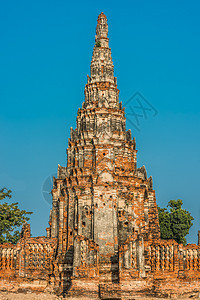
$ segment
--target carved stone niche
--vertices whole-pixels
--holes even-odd
[[[148,188],[149,190],[153,190],[153,180],[151,175],[148,179]]]
[[[136,171],[136,175],[139,179],[140,178],[144,180],[147,180],[147,174],[145,166],[143,165],[142,167],[137,169]]]
[[[67,176],[67,168],[65,167],[63,167],[58,164],[57,177],[57,178],[61,179],[65,179]]]
[[[127,141],[131,141],[132,137],[131,136],[131,130],[129,129],[126,133],[126,139]]]
[[[73,130],[72,126],[70,129],[70,134],[71,140],[75,142],[78,138],[78,134],[77,131]]]
[[[101,97],[99,100],[98,106],[101,107],[109,107],[109,104],[106,98],[107,97]]]

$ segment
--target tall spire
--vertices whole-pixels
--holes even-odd
[[[107,36],[108,32],[107,18],[103,12],[98,16],[97,22],[96,33],[96,35],[95,40],[97,44],[98,42],[100,43],[102,47],[104,47],[108,48],[108,40]]]
[[[82,109],[79,109],[77,119],[77,127],[75,130],[71,129],[71,139],[69,142],[70,147],[75,143],[87,143],[90,145],[100,144],[107,139],[107,144],[112,144],[114,140],[125,142],[127,138],[126,131],[126,124],[125,113],[121,103],[119,103],[119,91],[117,87],[117,82],[114,76],[113,65],[111,54],[111,50],[108,45],[108,36],[107,38],[108,31],[107,18],[102,12],[98,17],[96,31],[95,42],[91,64],[91,77],[88,75],[88,80],[85,86],[85,100],[82,105]],[[70,149],[68,149],[68,166],[71,164],[70,159]]]
[[[108,32],[107,18],[106,17],[103,12],[98,16],[97,23],[95,41],[95,45],[93,50],[93,54],[91,64],[91,83],[98,82],[106,82],[115,83],[114,73],[114,69],[111,54],[111,50],[109,47],[109,40],[107,36]]]

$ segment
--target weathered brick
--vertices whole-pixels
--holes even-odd
[[[22,236],[17,245],[4,244],[0,246],[0,276],[2,280],[20,285],[27,284],[31,289],[40,290],[51,287],[57,292],[78,297],[124,298],[130,299],[137,295],[170,296],[187,295],[197,293],[200,287],[200,245],[179,245],[173,240],[161,240],[155,193],[153,189],[152,177],[148,178],[145,167],[137,168],[135,137],[132,139],[130,130],[126,131],[126,121],[124,109],[119,101],[119,92],[113,70],[111,51],[109,47],[107,19],[102,12],[98,18],[96,33],[96,44],[93,51],[91,66],[91,74],[85,87],[85,100],[78,112],[76,130],[71,129],[67,152],[67,167],[58,166],[57,178],[54,178],[52,193],[52,206],[47,237],[31,237],[29,224],[25,224],[22,229]]]

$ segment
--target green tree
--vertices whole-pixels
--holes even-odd
[[[186,245],[187,242],[185,237],[189,232],[189,230],[193,224],[192,222],[193,218],[190,213],[186,210],[182,208],[182,204],[183,204],[182,200],[178,199],[179,200],[170,200],[168,203],[167,208],[162,208],[158,207],[158,211],[160,227],[161,237],[163,239],[173,239],[179,243]]]
[[[11,243],[16,244],[20,237],[19,227],[25,222],[29,220],[29,218],[25,215],[29,215],[33,213],[32,212],[28,212],[24,210],[20,210],[18,206],[18,202],[9,204],[6,202],[0,204],[0,244],[7,242],[7,243]],[[10,194],[13,192],[12,191],[5,188],[0,189],[0,200],[9,199],[13,196]]]

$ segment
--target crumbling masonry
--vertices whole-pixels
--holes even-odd
[[[28,224],[24,225],[21,239],[17,245],[0,245],[0,276],[2,282],[14,282],[18,285],[22,284],[34,289],[42,290],[51,288],[60,293],[64,293],[68,296],[106,298],[131,298],[138,294],[145,295],[182,294],[200,290],[200,246],[194,245],[182,246],[171,240],[161,240],[155,194],[153,189],[152,176],[148,178],[145,167],[137,168],[135,139],[131,135],[131,130],[126,131],[126,124],[125,111],[119,99],[119,92],[113,70],[113,63],[109,46],[107,18],[102,12],[98,17],[95,41],[91,65],[91,74],[85,87],[85,100],[78,112],[76,129],[71,131],[67,153],[67,167],[58,166],[58,174],[54,181],[52,192],[53,200],[47,237],[30,237],[30,228]]]

